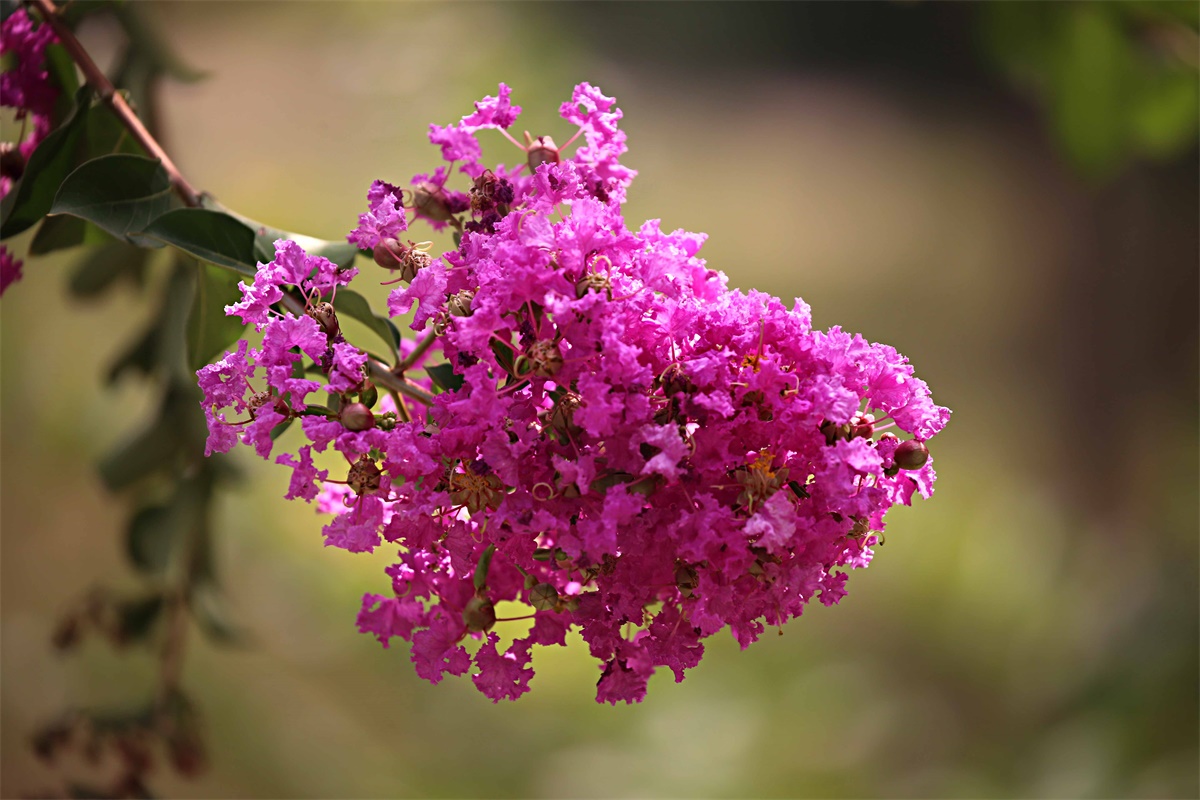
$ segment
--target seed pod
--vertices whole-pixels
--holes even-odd
[[[327,302],[320,302],[308,307],[306,313],[316,321],[328,338],[333,339],[340,334],[340,328],[334,306]]]
[[[342,408],[338,418],[347,430],[358,432],[370,429],[376,426],[373,413],[368,406],[363,403],[349,403]]]
[[[413,187],[412,191],[413,199],[413,204],[417,211],[428,219],[438,222],[447,222],[453,217],[446,198],[441,187],[429,182],[422,182]]]
[[[426,267],[432,262],[432,258],[428,253],[416,248],[409,249],[402,262],[400,268],[401,270],[400,275],[401,279],[407,282],[411,282],[416,276],[418,272]]]
[[[546,583],[540,583],[531,588],[529,594],[529,603],[537,610],[551,610],[557,607],[559,600],[558,590],[552,584]]]
[[[597,273],[588,273],[576,283],[576,294],[577,298],[582,298],[590,291],[605,292],[611,300],[612,292],[612,284],[610,279],[605,275]]]
[[[578,435],[582,429],[574,424],[574,415],[576,411],[582,404],[581,396],[573,392],[565,392],[556,402],[550,412],[549,419],[549,426],[560,435],[568,437]]]
[[[559,371],[563,363],[563,356],[557,344],[550,340],[538,340],[529,347],[526,354],[532,365],[532,372],[535,376],[543,378],[551,378]]]
[[[556,164],[560,162],[559,150],[551,136],[539,136],[527,146],[527,161],[531,172],[536,171],[537,167],[544,163],[551,163]]]
[[[380,491],[382,473],[375,461],[367,455],[363,455],[350,467],[347,478],[347,483],[356,494],[362,496]]]
[[[447,311],[451,316],[462,317],[467,317],[471,315],[472,311],[472,304],[474,297],[474,292],[467,290],[462,290],[450,296],[447,302]]]
[[[463,621],[468,631],[475,632],[484,632],[489,630],[494,626],[496,619],[494,604],[485,597],[476,596],[471,598],[464,609],[462,615]]]
[[[685,564],[680,564],[675,571],[675,582],[681,593],[686,597],[690,597],[699,584],[699,577],[697,572],[692,566]]]
[[[929,451],[925,443],[915,440],[907,440],[898,445],[894,454],[895,464],[904,470],[918,470],[928,461]]]

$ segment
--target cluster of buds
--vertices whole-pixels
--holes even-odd
[[[638,702],[653,671],[668,667],[679,680],[702,659],[704,639],[726,628],[746,647],[766,629],[799,615],[812,598],[831,606],[844,596],[848,570],[868,565],[891,506],[931,495],[934,476],[927,444],[949,417],[897,351],[836,329],[813,331],[807,305],[733,290],[697,256],[705,237],[683,231],[663,232],[655,221],[629,230],[620,209],[635,173],[619,162],[626,148],[615,103],[589,84],[578,85],[560,115],[579,130],[560,148],[547,135],[516,140],[507,133],[519,113],[505,85],[454,126],[431,126],[430,138],[450,166],[414,178],[408,190],[377,180],[350,240],[402,275],[387,304],[394,318],[414,311],[412,327],[426,336],[413,354],[441,353],[447,362],[430,368],[428,407],[381,425],[379,412],[344,395],[363,387],[329,380],[343,398],[338,417],[304,416],[305,445],[276,459],[294,469],[288,497],[301,497],[336,515],[323,531],[327,545],[370,551],[386,541],[399,549],[388,593],[365,595],[357,626],[386,645],[394,638],[406,639],[418,674],[433,682],[470,672],[477,688],[495,701],[528,691],[532,646],[565,645],[567,632],[578,628],[598,664],[597,700]],[[294,363],[266,344],[262,355],[272,389],[295,413],[308,385],[292,375]],[[328,346],[334,369],[347,360],[324,323],[295,334],[289,322],[286,354],[319,359]],[[403,239],[410,222],[418,218],[458,233],[456,249],[436,257]],[[503,600],[528,604],[533,627],[500,652],[495,606]],[[519,167],[483,166],[478,132],[495,129],[524,153]],[[244,346],[217,366],[222,384],[200,375],[211,397],[224,392],[246,362]],[[332,444],[351,465],[345,482],[316,469],[311,454]],[[266,264],[235,314],[254,309],[260,283],[279,286],[281,270]],[[455,166],[468,179],[467,193],[448,188]]]

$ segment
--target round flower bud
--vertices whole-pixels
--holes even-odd
[[[494,626],[496,619],[494,604],[486,598],[475,596],[467,603],[462,614],[463,621],[468,631],[475,632],[484,632],[489,630]]]
[[[907,440],[898,445],[894,454],[895,464],[904,470],[918,470],[928,461],[929,451],[925,443],[915,440]]]
[[[529,594],[529,603],[537,610],[552,610],[558,605],[559,597],[557,590],[552,584],[546,583],[540,583],[531,588]]]
[[[347,430],[354,431],[363,431],[374,427],[375,423],[374,416],[369,407],[363,403],[355,402],[343,406],[339,415],[339,419]]]
[[[867,414],[862,416],[856,416],[851,420],[850,427],[850,438],[864,438],[869,439],[873,437],[874,429],[874,415]]]
[[[407,251],[407,247],[394,238],[387,238],[380,241],[373,249],[372,255],[375,262],[380,266],[390,270],[398,268]]]

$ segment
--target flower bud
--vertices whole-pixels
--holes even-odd
[[[387,238],[380,241],[373,249],[372,255],[374,260],[379,266],[391,270],[398,268],[407,252],[408,248],[397,240],[393,238]]]
[[[546,583],[540,583],[531,588],[529,594],[529,604],[537,610],[551,610],[557,607],[559,600],[558,590],[552,584]]]
[[[376,421],[376,425],[380,430],[387,431],[393,430],[397,424],[398,418],[395,412],[388,411],[382,414]]]
[[[360,401],[369,408],[373,407],[378,400],[378,391],[374,383],[370,381],[364,381],[363,386],[360,392]]]
[[[343,406],[339,415],[339,419],[347,430],[358,432],[370,429],[375,425],[374,415],[368,406],[363,403],[355,402]]]
[[[476,596],[471,598],[464,609],[462,615],[463,621],[468,631],[475,632],[484,632],[489,630],[494,626],[496,619],[494,604],[485,597]]]
[[[869,414],[860,416],[856,416],[851,420],[850,427],[850,439],[861,438],[872,439],[874,431],[874,416]]]
[[[915,440],[907,440],[898,445],[894,454],[895,464],[904,470],[918,470],[928,461],[929,451],[925,443]]]

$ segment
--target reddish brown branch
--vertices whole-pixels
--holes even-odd
[[[200,195],[183,176],[166,152],[146,128],[125,99],[107,78],[71,31],[59,18],[57,8],[52,0],[28,0],[40,13],[42,18],[54,31],[58,39],[84,74],[86,82],[93,87],[138,143],[153,157],[159,160],[173,187],[186,205],[197,208],[200,204]]]

